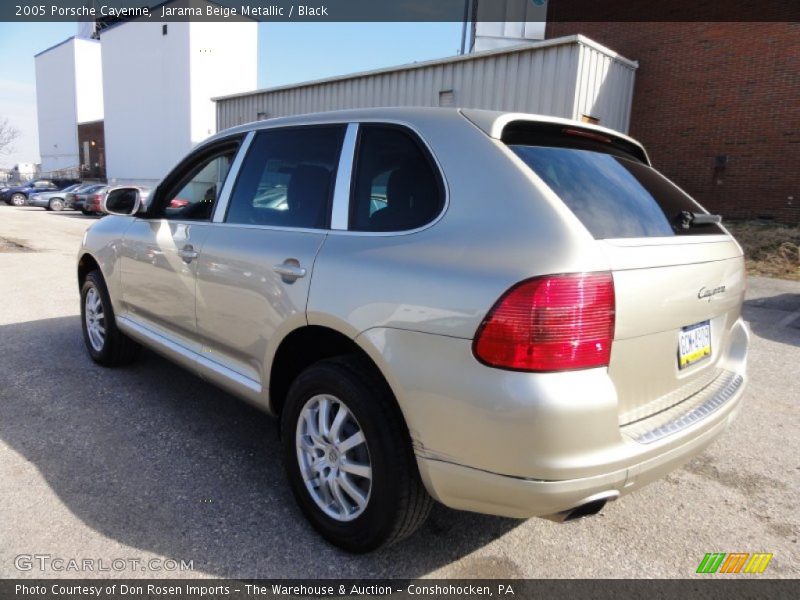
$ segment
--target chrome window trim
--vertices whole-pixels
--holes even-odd
[[[416,234],[431,228],[441,221],[448,210],[450,205],[450,194],[449,185],[443,168],[438,157],[423,134],[413,125],[406,121],[391,119],[360,119],[359,125],[369,124],[374,125],[396,125],[406,129],[413,133],[416,138],[429,152],[442,183],[444,195],[442,209],[435,219],[415,229],[394,231],[376,232],[345,230],[332,230],[328,233],[334,235],[344,235],[356,237],[389,237]],[[356,156],[353,156],[353,165],[355,165]],[[348,199],[352,202],[352,193]]]
[[[222,210],[221,218],[217,220],[217,208],[211,222],[217,226],[238,227],[253,229],[315,233],[356,237],[391,237],[417,234],[434,226],[442,220],[450,207],[450,191],[445,172],[437,155],[425,137],[415,125],[403,119],[383,118],[364,118],[349,122],[338,119],[322,119],[313,119],[308,122],[287,124],[279,123],[266,125],[262,122],[247,131],[246,136],[232,165],[226,183],[231,182],[231,189],[227,191],[228,197],[221,196],[218,202],[218,209]],[[444,191],[444,201],[442,210],[437,217],[427,224],[411,230],[379,232],[352,231],[348,229],[333,229],[333,218],[331,228],[300,228],[265,225],[226,223],[223,219],[234,183],[238,177],[238,172],[253,138],[258,132],[294,126],[319,125],[334,125],[332,124],[347,125],[348,134],[352,125],[360,126],[366,124],[385,124],[402,126],[412,132],[430,153],[443,185]],[[348,182],[347,215],[349,219],[350,189],[350,182]],[[352,178],[352,169],[355,165],[356,158],[354,149],[351,166],[350,180]],[[339,175],[338,170],[335,191],[339,190]],[[223,201],[226,206],[222,209]]]
[[[233,187],[238,177],[238,174],[245,157],[255,135],[255,131],[250,130],[247,134],[242,142],[226,177],[224,185],[216,204],[212,218],[210,223],[222,223],[224,219],[230,199]]]
[[[340,154],[339,163],[336,176],[331,215],[331,230],[343,231],[348,229],[349,223],[349,214],[352,178],[359,127],[359,123],[348,123]]]

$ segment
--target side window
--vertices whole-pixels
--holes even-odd
[[[235,148],[229,147],[223,151],[208,157],[192,168],[172,187],[166,192],[163,202],[163,218],[185,220],[210,220],[213,212],[213,208],[222,189],[225,178],[235,155]]]
[[[244,160],[230,200],[226,221],[230,223],[305,228],[325,228],[345,127],[336,125],[291,128],[262,131],[256,135]]]
[[[443,208],[444,200],[443,188],[430,159],[420,143],[409,133],[399,127],[361,125],[350,210],[349,229],[355,231],[383,232],[411,230],[428,224],[438,216]]]

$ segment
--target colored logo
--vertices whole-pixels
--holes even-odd
[[[773,556],[773,553],[706,553],[696,570],[697,573],[710,574],[720,573],[729,574],[748,573],[755,574],[764,572]]]

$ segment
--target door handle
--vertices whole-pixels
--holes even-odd
[[[273,271],[280,275],[284,281],[291,282],[303,277],[307,274],[307,270],[299,265],[299,262],[294,259],[287,259],[284,263],[273,266]]]
[[[184,262],[189,263],[194,259],[195,259],[199,256],[198,252],[194,250],[192,245],[185,245],[178,253]]]

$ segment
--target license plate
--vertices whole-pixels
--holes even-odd
[[[678,354],[679,364],[679,368],[682,369],[703,359],[711,355],[711,334],[709,321],[705,321],[693,325],[682,328],[679,339],[679,350]]]

